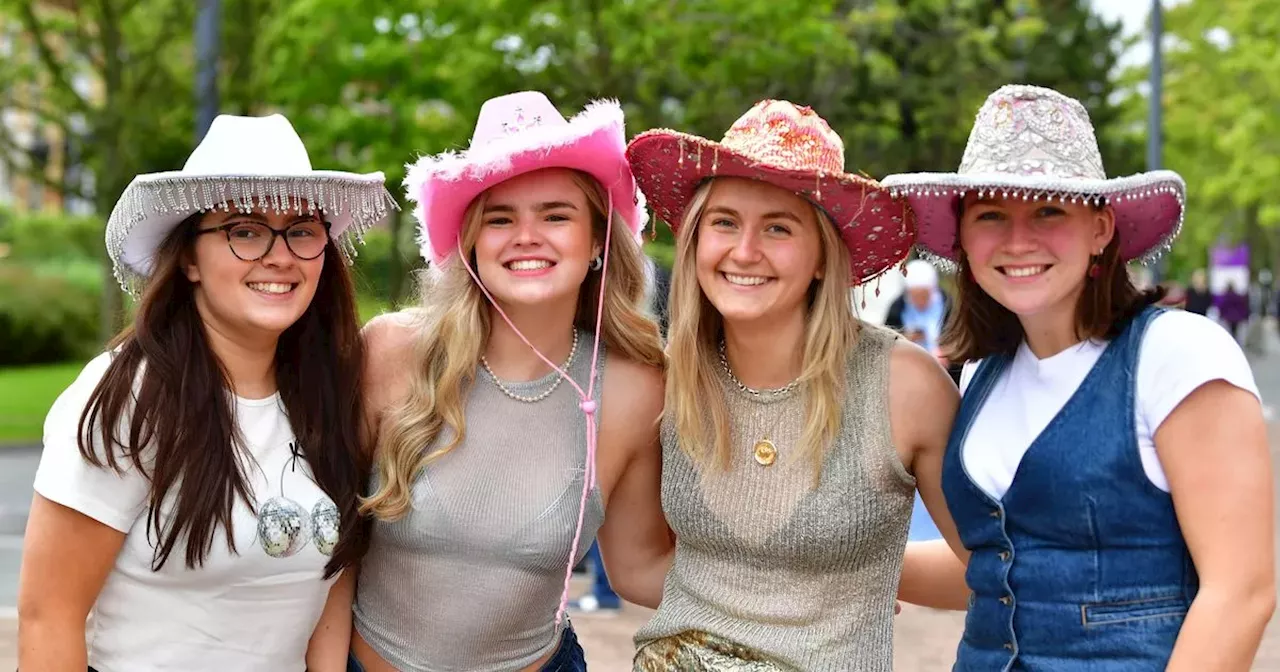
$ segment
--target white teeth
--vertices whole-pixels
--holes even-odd
[[[764,284],[768,281],[767,277],[739,275],[724,273],[724,276],[731,284],[747,286],[755,286]]]
[[[550,267],[552,263],[546,260],[519,260],[508,263],[508,268],[515,271],[538,270]]]
[[[1040,265],[1042,266],[1035,266],[1015,268],[1006,268],[1005,273],[1010,277],[1022,278],[1023,277],[1029,277],[1040,274],[1046,270],[1046,266]]]
[[[256,291],[271,294],[283,294],[292,290],[293,286],[287,283],[249,283],[249,287]]]

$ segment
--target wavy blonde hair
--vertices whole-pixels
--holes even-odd
[[[728,469],[732,453],[728,413],[720,380],[719,342],[723,327],[722,317],[706,297],[697,281],[696,262],[698,227],[714,179],[701,185],[687,208],[679,229],[671,292],[668,355],[668,378],[664,403],[683,450],[700,466]],[[797,458],[812,461],[816,483],[827,450],[840,432],[846,386],[847,359],[856,341],[859,327],[852,310],[849,292],[850,255],[831,221],[819,207],[813,206],[822,242],[824,276],[811,291],[802,355],[804,364],[798,383],[806,402],[805,421]]]
[[[411,508],[410,484],[423,469],[459,446],[466,436],[465,402],[491,327],[488,301],[459,259],[442,270],[428,271],[428,279],[422,283],[420,307],[412,311],[418,335],[414,348],[415,366],[407,396],[388,410],[381,422],[374,464],[379,481],[378,490],[362,502],[361,510],[383,520],[397,520]],[[604,295],[601,340],[611,354],[649,366],[662,367],[663,358],[657,325],[643,308],[645,257],[624,221],[615,212],[611,224],[607,282]],[[597,181],[585,173],[572,170],[574,183],[584,192],[592,214],[592,228],[597,241],[604,242],[606,222],[606,193]],[[589,332],[595,330],[601,273],[589,272],[580,289],[574,325]],[[462,253],[470,258],[477,240],[487,193],[480,194],[463,214]],[[442,446],[428,451],[447,430],[449,438]]]

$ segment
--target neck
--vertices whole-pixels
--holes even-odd
[[[1037,358],[1044,359],[1057,354],[1081,341],[1076,329],[1076,301],[1065,302],[1065,309],[1055,309],[1031,316],[1019,316],[1028,347]]]
[[[229,377],[233,392],[240,397],[251,399],[266,398],[277,391],[276,370],[276,355],[277,337],[250,338],[223,330],[217,325],[205,322],[205,334],[210,347]]]
[[[790,318],[782,320],[772,320],[767,323],[736,323],[725,321],[724,326],[726,356],[734,375],[742,384],[755,389],[777,389],[787,385],[798,377],[803,369],[804,355],[803,351],[806,322],[806,311],[800,310]]]
[[[573,344],[573,328],[576,311],[576,301],[560,306],[536,306],[512,308],[503,308],[519,332],[519,335],[494,307],[489,307],[491,330],[483,353],[490,368],[496,376],[507,380],[520,381],[536,380],[553,370],[520,338],[520,333],[539,352],[559,367],[568,358]]]

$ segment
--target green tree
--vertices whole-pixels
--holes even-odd
[[[62,193],[89,199],[104,218],[134,174],[172,168],[189,149],[194,126],[191,84],[190,28],[194,20],[194,4],[183,0],[100,0],[90,3],[54,3],[31,0],[0,0],[0,24],[14,43],[10,54],[0,61],[0,107],[37,120],[37,133],[66,139],[93,180],[76,180],[77,172],[49,170],[43,161],[43,147],[17,137],[7,125],[0,124],[0,160],[13,170]],[[101,334],[104,340],[118,329],[122,320],[121,301],[104,249],[102,254],[104,283]]]
[[[1179,172],[1187,182],[1188,198],[1183,233],[1171,253],[1171,273],[1180,276],[1205,265],[1207,248],[1221,240],[1249,241],[1256,266],[1280,267],[1280,242],[1276,225],[1280,223],[1280,200],[1273,187],[1280,182],[1280,45],[1280,15],[1268,0],[1242,0],[1225,3],[1208,0],[1191,0],[1166,9],[1163,98],[1164,166]],[[1129,120],[1144,123],[1148,96],[1145,89],[1130,99]],[[1145,66],[1124,75],[1135,92],[1149,73]]]

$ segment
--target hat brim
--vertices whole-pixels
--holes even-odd
[[[851,256],[851,283],[861,284],[884,273],[906,257],[915,241],[913,214],[904,200],[896,199],[876,181],[852,174],[798,171],[761,163],[719,143],[670,129],[656,129],[637,135],[627,148],[627,155],[641,189],[658,218],[666,222],[673,232],[678,230],[687,207],[703,181],[715,177],[738,177],[759,180],[798,194],[822,208],[835,225]]]
[[[958,213],[960,200],[970,193],[991,196],[1090,202],[1101,198],[1114,209],[1116,231],[1120,241],[1120,257],[1125,261],[1153,262],[1167,250],[1180,232],[1185,210],[1185,182],[1176,172],[1159,170],[1126,177],[1110,179],[1073,179],[1001,174],[922,173],[891,175],[882,181],[895,195],[908,199],[916,215],[920,250],[948,271],[955,271],[958,247]]]
[[[445,264],[456,252],[466,210],[482,192],[513,177],[546,168],[563,168],[577,170],[592,176],[605,188],[615,212],[619,213],[637,240],[648,220],[644,201],[625,158],[625,136],[623,111],[615,101],[593,101],[565,124],[526,130],[507,139],[464,151],[425,156],[407,166],[405,185],[408,199],[416,204],[414,211],[419,223],[420,252],[425,260],[437,265]]]
[[[195,175],[177,171],[137,176],[127,187],[113,209],[106,228],[107,249],[115,267],[115,275],[126,292],[137,295],[152,270],[155,252],[174,227],[193,214],[218,209],[319,211],[330,225],[330,234],[347,261],[355,257],[355,244],[361,241],[365,232],[399,206],[386,188],[383,173],[359,174],[336,171],[317,171],[296,175]]]

